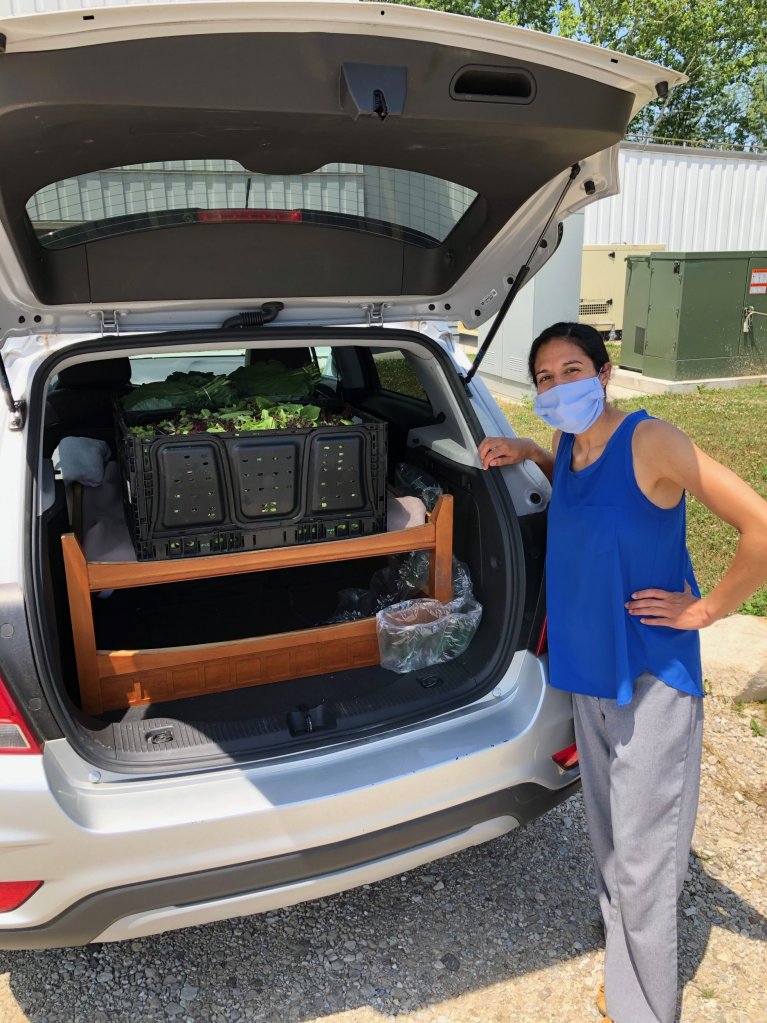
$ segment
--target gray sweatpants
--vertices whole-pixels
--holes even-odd
[[[614,700],[578,695],[573,696],[576,738],[579,754],[586,814],[596,866],[597,886],[606,933],[605,984],[607,1011],[614,1023],[674,1023],[677,999],[677,902],[685,877],[697,809],[702,742],[703,701],[673,689],[647,673],[636,679],[633,703],[619,708]]]

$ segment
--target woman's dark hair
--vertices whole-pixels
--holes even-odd
[[[529,353],[528,366],[530,376],[535,383],[535,360],[540,349],[549,341],[559,338],[566,339],[578,347],[590,360],[598,373],[609,361],[609,356],[603,339],[599,332],[589,325],[573,322],[561,322],[548,327],[534,340]]]

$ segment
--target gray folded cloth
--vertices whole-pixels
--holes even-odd
[[[136,561],[136,554],[125,519],[123,507],[121,474],[117,463],[113,460],[106,465],[102,485],[82,492],[82,516],[83,548],[87,561]]]
[[[86,437],[69,436],[62,438],[53,456],[54,468],[59,468],[65,483],[78,482],[87,487],[99,487],[104,479],[105,466],[110,454],[109,445],[104,441]]]

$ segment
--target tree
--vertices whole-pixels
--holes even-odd
[[[767,67],[762,66],[756,69],[752,77],[747,101],[745,105],[746,113],[746,129],[748,136],[759,144],[767,146]]]
[[[686,74],[690,81],[674,90],[667,102],[657,101],[644,109],[631,125],[629,131],[683,140],[701,140],[767,144],[767,2],[761,0],[667,0],[475,0],[407,0],[413,4],[545,31],[578,39],[658,63]]]
[[[559,4],[548,0],[475,0],[392,0],[392,2],[413,6],[425,7],[462,15],[476,17],[551,33],[557,31],[559,27],[557,9]]]
[[[767,52],[767,9],[762,0],[739,0],[736,7],[724,0],[629,0],[585,0],[581,5],[577,37],[684,72],[690,81],[673,91],[667,104],[656,103],[642,111],[630,129],[679,139],[745,142],[749,138],[747,112],[754,68],[764,63]]]

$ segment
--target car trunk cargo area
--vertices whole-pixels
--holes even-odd
[[[315,400],[340,399],[387,426],[389,450],[384,469],[390,501],[396,499],[397,466],[406,463],[435,477],[445,496],[423,526],[384,531],[368,536],[239,553],[149,562],[119,560],[118,585],[100,587],[116,569],[84,558],[78,571],[85,580],[75,600],[70,552],[82,527],[81,505],[93,500],[98,488],[74,487],[56,478],[51,501],[41,517],[36,561],[40,609],[52,685],[80,740],[107,760],[143,766],[157,758],[169,765],[267,754],[336,742],[425,718],[479,697],[496,683],[520,640],[526,595],[518,531],[509,498],[487,474],[449,453],[476,443],[469,425],[473,417],[455,369],[437,345],[407,334],[401,343],[327,345],[310,348],[322,370],[315,387]],[[428,550],[434,579],[438,525],[419,542],[439,519],[451,525],[450,552],[468,567],[475,596],[484,609],[480,626],[465,652],[450,661],[403,673],[382,669],[377,656],[371,591],[398,571],[413,550]],[[70,403],[77,412],[68,418],[61,383],[75,375],[53,368],[42,435],[43,465],[67,435],[102,439],[117,454],[97,359],[80,373],[88,384]],[[103,674],[119,663],[126,696],[88,698],[79,643],[84,619],[93,632],[95,657]],[[135,387],[147,365],[156,375],[177,364],[157,357],[157,341],[146,358],[141,350],[142,341],[130,350],[131,375],[120,389]],[[177,359],[195,355],[195,365],[204,364],[204,354],[182,339],[173,343]],[[348,605],[367,593],[360,605],[364,617],[349,622]],[[248,346],[225,359],[252,359]],[[143,655],[151,669],[143,674],[135,667]],[[163,681],[175,672],[173,685]]]

